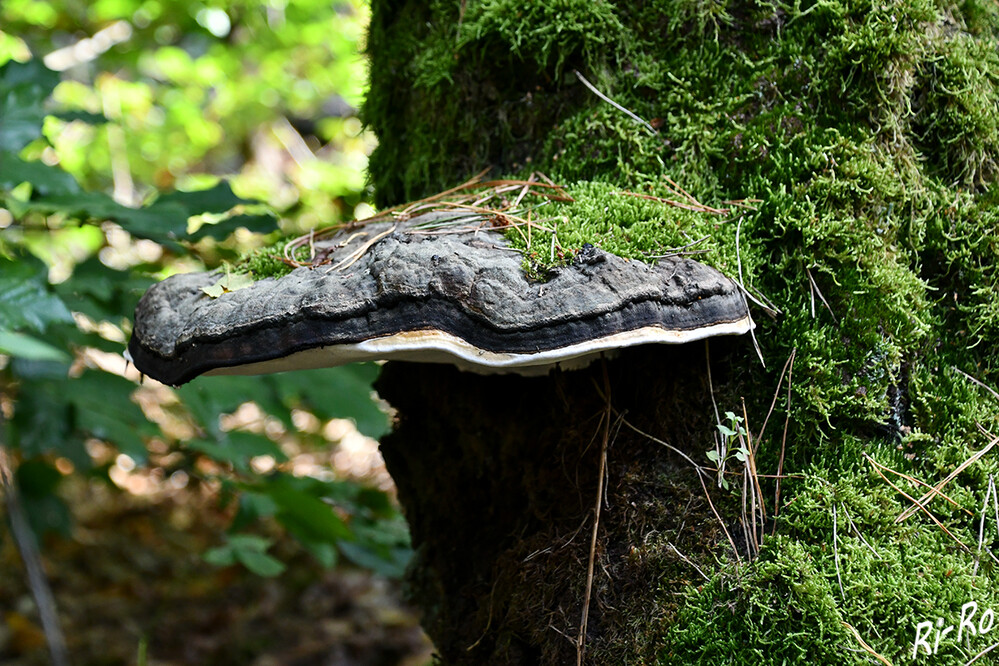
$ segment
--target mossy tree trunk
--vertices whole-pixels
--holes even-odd
[[[667,448],[633,431],[669,433],[669,443],[693,457],[703,457],[704,435],[713,428],[703,345],[693,353],[686,349],[635,350],[618,358],[603,365],[536,378],[473,375],[442,365],[388,364],[378,384],[378,391],[400,411],[397,429],[382,442],[382,451],[405,508],[417,554],[409,576],[409,591],[424,610],[424,624],[447,664],[573,664],[583,610],[604,433],[608,435],[606,483],[587,636],[587,652],[595,663],[653,663],[666,629],[664,623],[676,610],[676,597],[658,598],[664,587],[678,589],[698,579],[697,567],[682,558],[707,559],[725,538],[692,467]],[[727,342],[714,344],[724,366],[742,346]],[[636,643],[633,633],[637,625],[652,635]],[[607,421],[606,385],[614,410]]]
[[[546,3],[523,0],[373,0],[370,40],[371,88],[364,114],[381,141],[370,165],[380,203],[395,204],[447,188],[490,166],[496,176],[528,177],[538,171],[565,186],[577,203],[531,212],[557,231],[554,243],[567,258],[585,242],[644,260],[705,236],[701,260],[740,280],[779,314],[755,310],[764,369],[747,343],[729,342],[713,359],[719,413],[748,414],[747,429],[758,433],[778,396],[755,459],[768,519],[758,556],[749,561],[742,525],[743,462],[730,459],[729,489],[709,489],[723,521],[714,517],[697,477],[683,458],[622,426],[611,446],[587,644],[592,663],[871,663],[873,651],[894,662],[969,659],[995,641],[985,635],[947,634],[929,656],[916,630],[926,620],[956,623],[966,602],[999,608],[997,572],[988,551],[999,528],[980,512],[999,459],[989,453],[964,469],[945,488],[954,505],[936,498],[924,513],[896,520],[911,503],[880,474],[914,497],[926,491],[876,464],[936,484],[987,443],[999,423],[999,399],[982,385],[999,387],[999,185],[999,6],[990,0],[960,2],[831,0],[823,3],[561,0]],[[399,411],[399,428],[383,445],[419,548],[410,583],[445,660],[457,663],[563,663],[574,658],[596,491],[603,382],[601,367],[539,379],[473,378],[444,368],[387,366],[379,390]],[[608,363],[613,412],[706,466],[719,426],[703,376],[703,347],[649,349]],[[622,189],[674,200],[689,209],[621,196]],[[583,79],[647,122],[639,123],[589,90]],[[552,257],[525,246],[526,263],[542,265]],[[670,180],[715,211],[693,206]],[[721,524],[732,532],[740,562]]]

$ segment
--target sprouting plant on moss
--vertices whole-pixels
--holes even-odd
[[[742,423],[744,419],[730,411],[725,411],[725,419],[728,424],[722,423],[716,424],[720,436],[716,437],[716,448],[707,450],[706,457],[717,465],[718,483],[720,488],[729,489],[729,484],[724,475],[727,462],[733,458],[745,464],[749,456],[749,451],[746,445],[747,432]]]

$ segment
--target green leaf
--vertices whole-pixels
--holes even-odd
[[[186,235],[188,210],[178,203],[159,200],[144,208],[131,208],[123,206],[101,192],[81,192],[76,194],[57,194],[34,197],[24,205],[26,209],[49,214],[60,213],[83,221],[92,220],[102,221],[107,220],[116,222],[134,236],[159,242],[174,248],[179,247],[177,241]]]
[[[241,563],[249,570],[259,576],[266,577],[272,577],[277,576],[284,572],[286,567],[282,562],[265,553],[255,551],[243,550],[236,550],[235,555],[236,559]]]
[[[266,214],[238,214],[216,222],[206,222],[196,231],[188,236],[191,241],[196,241],[206,237],[210,237],[222,241],[238,229],[244,228],[252,232],[264,234],[277,230],[276,218],[272,215]]]
[[[713,462],[718,463],[720,459],[719,455],[717,451],[713,450],[708,450],[706,454],[707,458]]]
[[[328,542],[332,543],[353,538],[351,530],[334,512],[331,507],[313,493],[318,489],[311,479],[299,479],[283,475],[278,475],[270,480],[261,490],[269,494],[279,508],[278,519],[306,537],[309,541]]]
[[[38,498],[54,493],[62,478],[61,473],[53,466],[44,460],[35,458],[27,460],[21,463],[17,468],[15,475],[19,488],[25,497]]]
[[[251,276],[246,274],[234,273],[236,274],[227,273],[211,286],[207,287],[202,287],[201,290],[211,298],[217,298],[226,293],[251,286],[256,282]]]
[[[272,545],[272,541],[264,537],[251,534],[230,534],[228,538],[229,547],[235,550],[241,550],[251,552],[264,552]]]
[[[401,578],[412,555],[412,551],[403,548],[395,549],[389,549],[379,552],[366,544],[340,542],[339,547],[344,556],[356,565],[369,569],[390,578]]]
[[[249,200],[242,199],[233,193],[228,182],[222,181],[208,189],[192,191],[175,191],[161,196],[157,199],[156,204],[176,206],[188,211],[190,215],[205,213],[224,213],[238,205],[256,203]]]
[[[36,338],[28,335],[4,330],[0,330],[0,353],[35,361],[50,361],[69,362],[72,358],[68,353]]]
[[[132,274],[110,268],[101,262],[97,256],[93,256],[76,266],[70,278],[54,286],[54,291],[71,310],[80,312],[97,321],[105,320],[118,324],[133,312],[140,297],[154,281],[150,278]]]
[[[59,74],[45,67],[39,60],[32,60],[23,64],[12,61],[0,68],[0,150],[18,152],[34,140],[42,136],[42,126],[47,113],[44,108],[44,103],[59,82]]]
[[[37,161],[27,161],[20,159],[15,153],[0,150],[0,190],[11,190],[22,183],[27,182],[31,183],[32,191],[37,194],[48,195],[66,195],[79,193],[80,189],[78,184],[71,174],[57,167],[47,165]]]
[[[257,456],[268,455],[279,461],[284,461],[288,459],[275,443],[263,435],[238,431],[225,433],[221,440],[214,440],[197,439],[189,441],[184,445],[188,448],[203,453],[217,461],[232,464],[237,471],[246,472],[250,470],[249,460]]]
[[[37,332],[44,332],[52,322],[72,322],[72,317],[70,312],[59,298],[50,292],[47,276],[47,269],[41,262],[31,257],[23,256],[16,261],[0,258],[0,329],[13,330],[28,328]]]
[[[374,400],[372,384],[380,371],[379,366],[369,363],[272,375],[270,379],[285,403],[307,407],[320,419],[349,418],[354,420],[360,433],[377,439],[390,431],[389,417]]]
[[[259,536],[248,534],[234,534],[229,536],[228,543],[222,546],[211,549],[202,556],[205,561],[216,566],[230,566],[238,562],[257,575],[267,577],[271,577],[281,574],[285,569],[285,565],[276,559],[266,554],[266,550],[271,546],[271,541]]]
[[[732,429],[727,426],[720,424],[716,426],[722,435],[726,437],[733,437],[738,433]]]
[[[232,548],[227,545],[213,548],[205,552],[201,557],[208,563],[220,567],[230,566],[236,563],[236,559],[235,554]]]
[[[144,438],[156,435],[155,426],[148,421],[140,408],[130,398],[136,387],[132,382],[119,376],[99,371],[87,371],[78,378],[69,381],[65,390],[70,394],[68,399],[74,408],[76,427],[92,436],[108,441],[138,462],[145,461],[147,454]]]

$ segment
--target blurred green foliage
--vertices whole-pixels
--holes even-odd
[[[364,168],[372,143],[355,115],[367,80],[360,41],[367,18],[365,6],[353,0],[202,3],[182,0],[101,0],[97,2],[6,0],[0,7],[0,404],[4,444],[13,452],[19,485],[35,532],[71,532],[71,512],[59,498],[60,483],[71,473],[111,485],[114,465],[158,465],[161,477],[205,484],[236,508],[228,541],[205,555],[215,565],[241,564],[261,575],[279,575],[284,566],[266,553],[271,541],[251,533],[257,521],[277,521],[326,567],[342,555],[363,566],[396,576],[408,557],[408,538],[402,518],[385,494],[325,471],[318,479],[293,473],[284,443],[296,429],[296,414],[320,423],[336,418],[352,418],[362,433],[377,437],[387,430],[387,416],[373,399],[374,366],[357,366],[281,376],[205,378],[176,390],[136,383],[121,357],[136,301],[152,282],[177,271],[211,269],[297,229],[351,219],[364,198]],[[328,450],[329,444],[317,428],[295,435],[295,451]],[[260,415],[253,423],[234,425],[224,417],[252,403]]]

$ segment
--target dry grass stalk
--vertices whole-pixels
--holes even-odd
[[[871,463],[876,473],[894,489],[930,518],[933,523],[967,552],[970,553],[971,549],[946,528],[939,519],[915,499],[886,477],[881,470],[885,470],[917,483],[922,483],[915,479],[891,469],[879,463],[865,453],[861,453],[864,459]]]
[[[879,661],[887,666],[892,666],[891,662],[889,661],[883,656],[878,653],[867,643],[866,643],[857,630],[857,629],[848,623],[842,622],[843,626],[849,629],[864,650]]]
[[[577,652],[577,666],[581,666],[584,658],[586,633],[592,590],[600,518],[603,499],[604,480],[606,472],[607,454],[610,437],[612,410],[610,381],[605,360],[601,358],[604,389],[605,411],[601,418],[601,424],[603,428],[599,464],[598,484],[594,509],[594,518],[588,562],[586,583],[583,608],[578,637],[576,642]]]
[[[983,502],[980,519],[978,544],[975,564],[973,568],[973,574],[977,574],[981,554],[984,541],[984,526],[990,498],[993,500],[993,505],[995,509],[995,521],[997,532],[999,532],[999,490],[997,490],[993,476],[989,474],[989,480],[986,495]],[[993,560],[999,562],[994,554],[993,555],[990,548],[987,552]]]
[[[831,315],[834,323],[838,325],[838,320],[819,288],[811,273],[809,268],[805,267],[806,274],[810,283],[811,313],[813,320],[815,317],[815,311],[814,296],[817,294],[823,304]]]
[[[561,188],[543,174],[531,174],[528,180],[502,179],[483,181],[484,171],[464,183],[425,198],[386,209],[366,219],[315,230],[291,240],[284,246],[283,261],[294,267],[323,265],[331,262],[334,252],[369,234],[363,228],[374,223],[396,222],[391,231],[399,231],[399,222],[408,222],[406,233],[433,234],[474,232],[484,228],[516,230],[530,246],[532,226],[552,235],[556,230],[525,214],[549,201],[570,202],[574,200]],[[388,234],[380,233],[336,266],[341,269],[353,264],[376,242]],[[449,216],[445,219],[429,217],[425,222],[416,221],[421,217],[446,211],[465,211],[467,215]],[[328,239],[345,229],[357,231],[345,239],[335,243]],[[531,207],[524,207],[525,200],[530,195],[542,200]],[[309,247],[309,257],[303,260],[297,256],[304,247]],[[521,227],[527,227],[526,235]]]
[[[918,501],[918,506],[909,507],[896,518],[895,522],[899,523],[907,519],[917,511],[920,507],[924,507],[930,503],[932,499],[939,495],[952,504],[958,506],[956,502],[941,492],[942,488],[964,470],[972,464],[980,459],[994,447],[999,441],[999,437],[993,437],[989,435],[992,438],[988,445],[974,454],[963,462],[942,480],[926,492]],[[961,508],[970,515],[973,515],[971,511]]]

